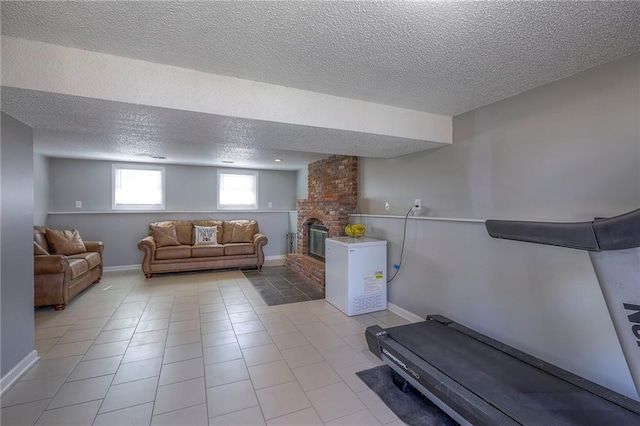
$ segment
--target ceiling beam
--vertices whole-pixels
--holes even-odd
[[[329,95],[270,84],[208,73],[172,66],[11,37],[2,36],[2,86],[135,104],[282,123],[358,132],[446,144],[452,144],[452,117]]]

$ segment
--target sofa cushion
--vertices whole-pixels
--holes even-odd
[[[93,252],[88,252],[86,253],[77,254],[69,256],[68,255],[69,259],[83,259],[87,262],[89,270],[97,266],[101,265],[101,257],[99,253]]]
[[[194,225],[194,229],[195,239],[194,245],[213,245],[217,244],[217,227],[215,226],[210,227]]]
[[[208,227],[215,226],[217,227],[217,240],[218,244],[223,244],[223,232],[224,234],[223,226],[223,222],[218,220],[197,220],[193,221],[193,226],[204,226]]]
[[[41,246],[36,242],[34,240],[34,255],[49,255],[50,253],[48,252]]]
[[[230,243],[224,245],[224,255],[250,255],[255,253],[254,249],[254,245],[251,243]]]
[[[86,248],[82,240],[78,231],[74,229],[68,230],[53,230],[46,228],[46,235],[53,254],[67,255],[71,255],[86,252]]]
[[[224,232],[223,241],[224,244],[231,243],[243,243],[252,242],[253,237],[258,231],[257,221],[253,220],[236,220],[232,221],[223,221]]]
[[[181,245],[177,238],[175,225],[172,223],[168,224],[153,224],[149,226],[149,234],[153,237],[156,244],[156,247],[177,246]]]
[[[38,226],[34,226],[34,241],[40,245],[43,249],[49,253],[51,253],[51,249],[48,243],[46,236],[46,228],[44,227]]]
[[[191,246],[185,245],[180,245],[178,246],[170,246],[158,248],[155,253],[156,259],[161,260],[178,259],[191,258]]]
[[[82,275],[88,272],[89,268],[87,261],[83,259],[69,259],[70,279],[73,280]]]
[[[196,245],[191,248],[191,256],[195,258],[208,257],[219,257],[224,255],[224,245]]]

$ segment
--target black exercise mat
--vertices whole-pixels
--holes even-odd
[[[411,426],[452,426],[459,424],[418,391],[412,388],[408,393],[403,393],[393,382],[391,374],[391,367],[384,365],[367,370],[361,371],[356,373],[367,385],[370,389],[374,391],[393,412],[405,423]]]

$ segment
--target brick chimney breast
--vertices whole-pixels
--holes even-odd
[[[318,284],[321,276],[322,286],[324,286],[324,264],[308,256],[308,223],[315,221],[322,222],[328,229],[328,237],[332,237],[344,235],[344,229],[349,222],[349,214],[356,213],[357,206],[358,168],[358,160],[356,156],[332,156],[326,159],[308,164],[308,199],[297,199],[297,254],[287,256],[285,264],[288,268],[303,275],[311,282]],[[318,262],[322,265],[322,274],[318,269]],[[313,263],[305,259],[300,260],[300,256],[311,259]]]

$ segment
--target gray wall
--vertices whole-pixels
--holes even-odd
[[[34,158],[33,172],[34,182],[37,182],[34,188],[34,225],[42,226],[45,225],[49,208],[49,160],[47,156],[35,153]]]
[[[50,183],[49,192],[50,200],[49,211],[54,212],[87,211],[110,211],[112,206],[111,193],[112,189],[111,176],[113,162],[103,161],[50,158]],[[214,211],[217,207],[217,169],[213,167],[172,165],[166,165],[166,211]],[[259,170],[258,175],[258,209],[263,210],[295,210],[296,182],[296,171],[284,171]],[[75,201],[82,201],[82,209],[75,209]],[[268,202],[272,202],[272,207],[268,209]]]
[[[0,369],[3,377],[17,364],[35,349],[34,338],[33,291],[33,196],[34,192],[33,179],[33,140],[31,128],[2,112],[1,117],[0,161],[0,195],[1,208],[0,231],[0,256],[1,330]]]
[[[295,210],[296,184],[296,171],[258,170],[258,203],[260,211],[216,211],[217,169],[213,167],[166,165],[166,210],[170,213],[156,212],[133,212],[99,213],[111,211],[111,172],[112,162],[49,158],[49,193],[50,205],[47,226],[58,229],[77,228],[85,240],[99,240],[105,242],[104,265],[108,267],[137,265],[141,264],[143,254],[137,248],[137,241],[147,235],[147,227],[150,222],[163,220],[218,219],[257,219],[261,231],[270,239],[265,248],[265,256],[277,256],[285,254],[285,236],[290,228],[288,211]],[[75,209],[75,201],[82,201],[83,209]],[[270,201],[273,207],[268,207]]]
[[[308,168],[304,168],[296,171],[296,199],[304,199],[308,198]]]
[[[404,215],[415,198],[420,198],[433,216],[461,218],[493,218],[579,220],[618,214],[640,207],[640,57],[639,53],[454,118],[454,145],[391,160],[361,159],[359,166],[360,209],[363,213],[384,214],[384,201],[391,202],[391,214]],[[586,252],[490,239],[482,224],[409,219],[402,271],[389,287],[389,301],[420,316],[437,312],[631,397],[638,398]],[[369,235],[389,240],[389,271],[399,260],[403,221],[399,219],[363,218]]]
[[[360,164],[360,211],[384,215],[384,201],[390,201],[392,214],[405,214],[415,198],[421,198],[431,215],[443,217],[572,219],[614,214],[638,207],[640,198],[639,135],[639,115],[640,55],[636,54],[462,115],[454,118],[454,145],[394,159],[363,159]]]

